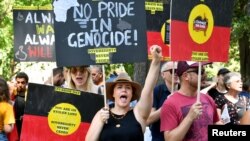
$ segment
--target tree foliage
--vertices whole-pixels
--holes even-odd
[[[232,50],[231,48],[230,58],[234,58],[234,60],[239,61],[240,61],[240,71],[243,77],[243,81],[244,80],[250,79],[250,32],[250,0],[235,0],[234,10],[232,22],[232,27],[231,42],[231,46],[235,47]],[[235,57],[237,53],[239,53],[239,57]]]
[[[13,61],[13,29],[12,24],[13,26],[12,17],[12,6],[14,1],[12,0],[4,0],[0,2],[0,75],[5,74],[2,76],[6,79],[10,77],[13,72],[14,67],[15,65]]]
[[[14,44],[13,39],[14,39],[13,28],[13,14],[12,12],[13,6],[43,6],[51,4],[51,0],[41,0],[37,1],[33,0],[15,0],[17,1],[11,0],[4,0],[0,2],[0,75],[2,75],[7,80],[11,78],[16,72],[15,73],[15,68],[18,62],[14,62],[14,57],[13,48]]]

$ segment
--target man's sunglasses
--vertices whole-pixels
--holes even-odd
[[[198,71],[200,70],[197,69],[193,70],[185,71],[188,73],[194,72],[195,73],[198,75]],[[202,75],[206,72],[205,71],[203,68],[201,71],[201,75]]]
[[[173,69],[169,69],[169,70],[162,71],[165,72],[170,72],[168,73],[173,74]],[[174,73],[176,73],[176,69],[174,69]]]

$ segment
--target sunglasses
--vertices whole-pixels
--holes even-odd
[[[72,67],[71,69],[70,67],[70,71],[72,74],[76,74],[79,70],[80,73],[84,73],[84,72],[88,71],[86,67]]]
[[[168,73],[173,74],[173,69],[169,69],[169,70],[162,71],[165,72],[170,72]],[[174,69],[174,73],[176,73],[176,69]]]
[[[187,71],[185,72],[190,73],[192,72],[197,74],[198,76],[199,70],[197,69],[193,70]],[[202,75],[206,72],[205,71],[203,68],[201,71],[201,75]]]

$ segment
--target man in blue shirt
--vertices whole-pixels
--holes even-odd
[[[160,132],[160,113],[161,107],[167,97],[171,94],[172,84],[172,75],[174,75],[174,90],[176,90],[178,85],[179,80],[176,74],[177,63],[171,62],[167,62],[163,64],[161,68],[161,75],[164,81],[164,83],[159,85],[154,88],[154,92],[153,105],[150,115],[147,121],[147,123],[150,127],[151,132],[152,136],[152,141],[164,141],[164,138],[163,133]],[[173,69],[174,67],[174,71],[173,73]]]

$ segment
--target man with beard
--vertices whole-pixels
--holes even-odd
[[[219,118],[217,113],[216,106],[212,98],[205,94],[199,94],[200,98],[197,100],[198,79],[198,75],[199,65],[197,62],[185,61],[179,61],[177,67],[177,74],[180,80],[180,89],[167,98],[162,107],[160,115],[161,123],[161,130],[164,134],[164,138],[169,141],[172,140],[204,141],[208,141],[208,125],[210,125],[219,122]],[[205,71],[202,67],[201,74],[201,83],[205,81]],[[202,63],[202,66],[206,64],[207,63]]]
[[[53,73],[52,76],[49,77],[47,81],[45,81],[46,86],[47,85],[51,85],[60,87],[63,86],[64,82],[65,82],[65,78],[63,72],[63,70],[64,72],[63,67],[58,67],[53,69]]]
[[[16,123],[18,134],[19,138],[20,138],[22,126],[22,120],[24,112],[26,98],[27,92],[27,87],[29,78],[27,74],[23,72],[19,72],[16,76],[15,78],[16,82],[16,86],[17,92],[15,99],[14,107]]]

